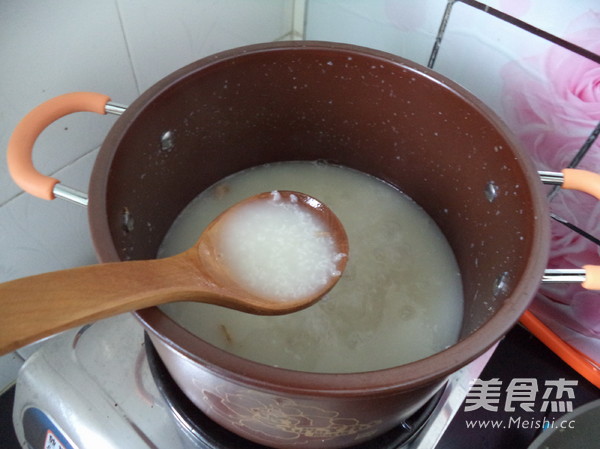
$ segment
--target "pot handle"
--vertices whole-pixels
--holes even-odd
[[[563,176],[562,188],[573,190],[578,190],[589,194],[600,200],[600,174],[592,172],[586,170],[565,168],[561,172]]]
[[[581,169],[565,168],[560,173],[541,171],[539,173],[541,179],[545,184],[556,185],[562,188],[572,190],[577,190],[591,195],[600,201],[600,174]],[[584,265],[583,270],[571,269],[547,269],[543,281],[546,282],[577,282],[581,281],[584,288],[590,290],[600,290],[600,266],[596,265]]]
[[[12,134],[8,144],[7,157],[9,171],[15,183],[25,191],[39,198],[50,200],[59,197],[73,201],[83,205],[87,205],[87,195],[65,186],[59,184],[60,180],[42,174],[34,167],[32,157],[33,146],[39,135],[52,123],[66,115],[77,112],[94,112],[100,114],[112,113],[120,115],[124,111],[125,107],[111,103],[108,96],[92,92],[74,92],[55,97],[41,104],[29,112],[18,124]]]
[[[527,309],[520,319],[520,323],[558,355],[564,361],[595,386],[600,388],[600,369],[595,362],[564,341],[531,312]],[[589,194],[600,200],[600,174],[584,170],[567,168],[558,173],[541,171],[539,173],[541,180],[546,184],[554,185],[573,190],[578,190]],[[543,278],[543,282],[581,282],[582,287],[591,290],[600,290],[600,266],[584,265],[583,269],[547,269]]]

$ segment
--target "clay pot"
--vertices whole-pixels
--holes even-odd
[[[323,160],[360,170],[392,183],[416,201],[436,222],[450,243],[460,267],[464,286],[464,309],[460,342],[426,359],[388,369],[354,374],[321,374],[285,370],[246,360],[216,348],[185,330],[155,307],[136,312],[173,378],[192,401],[218,424],[250,440],[272,447],[335,448],[351,446],[385,432],[418,409],[441,388],[448,376],[487,350],[515,324],[536,292],[546,265],[549,240],[547,205],[536,170],[494,113],[458,85],[414,63],[386,53],[348,45],[312,42],[281,42],[234,49],[198,61],[167,76],[133,102],[109,132],[95,163],[89,190],[89,222],[100,261],[154,258],[162,239],[177,215],[195,196],[215,182],[235,172],[269,162],[293,160]]]

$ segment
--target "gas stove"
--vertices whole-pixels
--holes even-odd
[[[26,362],[18,378],[13,415],[14,426],[19,440],[23,446],[33,449],[74,449],[103,448],[154,449],[230,448],[241,447],[250,449],[263,447],[245,440],[220,427],[205,416],[181,393],[157,355],[141,327],[132,315],[126,314],[67,332],[47,343]],[[395,429],[371,441],[357,445],[356,449],[379,448],[391,448],[431,449],[436,445],[466,396],[471,382],[478,377],[493,352],[492,350],[451,376],[442,390],[418,412]]]

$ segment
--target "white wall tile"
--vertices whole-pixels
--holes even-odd
[[[559,36],[563,35],[570,22],[577,17],[597,9],[599,5],[598,0],[578,0],[574,1],[554,0],[479,0],[483,3],[521,20],[533,26],[555,35]]]
[[[64,269],[96,262],[88,225],[87,210],[83,207],[61,200],[46,201],[27,195],[21,195],[0,207],[0,282],[54,270]],[[78,188],[86,186],[97,151],[92,151],[74,163],[58,171],[57,176],[65,180],[65,184]]]
[[[501,69],[508,62],[516,58],[516,52],[529,46],[533,52],[534,45],[545,45],[543,41],[509,24],[478,10],[460,3],[456,3],[453,8],[434,67],[436,71],[461,84],[492,108],[499,112],[501,108],[502,99],[501,88]]]
[[[237,0],[221,1],[199,0],[175,0],[167,2],[149,2],[142,0],[117,0],[139,89],[143,91],[168,74],[191,62],[223,50],[249,44],[277,40],[291,33],[293,22],[293,0],[278,1],[256,0]]]
[[[114,2],[87,0],[62,0],[50,2],[41,2],[33,0],[5,0],[0,7],[0,59],[4,62],[0,73],[0,147],[4,153],[10,134],[20,119],[34,107],[52,97],[74,91],[96,91],[111,96],[116,102],[125,103],[132,101],[137,95],[117,8]],[[66,117],[47,129],[41,136],[35,149],[34,160],[41,171],[51,174],[93,149],[99,146],[114,120],[88,113],[81,113]],[[4,157],[0,157],[0,205],[14,197],[20,191],[9,178]]]
[[[306,38],[354,44],[389,52],[407,58],[423,65],[427,63],[447,0],[308,0],[307,12]]]
[[[434,69],[465,87],[502,116],[503,110],[503,68],[511,61],[524,61],[528,58],[537,58],[555,44],[473,7],[457,1],[453,6]],[[564,2],[560,0],[548,0],[543,2],[528,0],[487,0],[483,2],[543,31],[563,38],[567,29],[582,16],[598,6],[597,0],[581,0],[577,2]]]

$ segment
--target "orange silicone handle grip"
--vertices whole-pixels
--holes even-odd
[[[600,266],[594,265],[584,265],[583,268],[585,269],[586,279],[581,285],[586,289],[591,290],[600,290]]]
[[[59,181],[54,178],[39,173],[33,165],[32,154],[34,143],[45,128],[58,119],[69,114],[77,112],[94,112],[105,115],[105,106],[110,100],[109,96],[91,92],[74,92],[53,98],[41,104],[28,113],[18,124],[12,134],[8,144],[7,159],[9,171],[15,183],[25,191],[40,198],[49,200],[54,199],[53,188]]]
[[[581,191],[589,194],[600,200],[600,174],[580,169],[563,169],[562,171],[564,178],[562,185],[562,188]]]
[[[563,169],[562,171],[564,178],[562,188],[581,191],[589,194],[600,200],[600,174],[580,169]],[[583,267],[586,272],[586,280],[582,284],[583,287],[590,290],[600,290],[600,266],[588,265]]]

